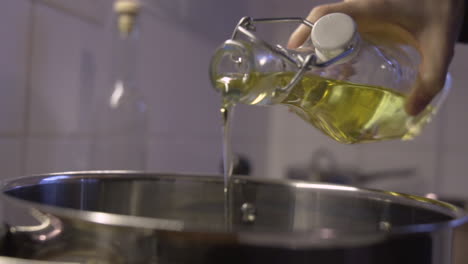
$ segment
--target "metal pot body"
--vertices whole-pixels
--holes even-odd
[[[225,205],[222,178],[218,176],[151,174],[132,172],[108,172],[85,172],[53,174],[15,179],[4,183],[2,187],[2,199],[4,228],[1,249],[3,255],[27,259],[89,263],[153,263],[157,264],[192,263],[272,263],[391,264],[400,263],[423,264],[451,264],[452,229],[465,221],[464,213],[452,205],[419,197],[390,192],[367,190],[346,186],[235,177],[230,184],[229,203]]]

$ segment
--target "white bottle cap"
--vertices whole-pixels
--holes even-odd
[[[346,50],[349,46],[353,44],[356,38],[357,26],[353,19],[348,15],[341,13],[333,13],[326,15],[317,20],[313,27],[311,34],[311,38],[317,55],[320,60],[325,61],[334,58]]]

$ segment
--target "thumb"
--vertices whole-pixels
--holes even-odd
[[[416,115],[423,111],[426,107],[444,86],[449,64],[453,55],[453,47],[450,46],[450,41],[443,30],[438,28],[433,28],[426,32],[422,33],[419,42],[424,44],[420,46],[422,54],[422,62],[419,69],[418,78],[409,95],[406,102],[405,108],[408,114],[412,115]],[[441,41],[434,41],[435,38]]]
[[[354,10],[353,5],[351,5],[347,2],[339,2],[341,3],[330,4],[318,6],[312,9],[306,19],[311,22],[314,23],[321,17],[328,14],[338,12],[350,14]],[[296,48],[302,45],[307,39],[310,36],[311,28],[303,24],[301,24],[291,35],[289,39],[287,47],[290,48]]]

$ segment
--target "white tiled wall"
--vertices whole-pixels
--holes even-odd
[[[445,107],[444,119],[440,127],[442,144],[441,148],[442,156],[440,182],[439,191],[448,196],[468,197],[468,141],[467,137],[468,129],[468,117],[466,114],[468,110],[467,100],[468,98],[468,91],[467,87],[468,81],[468,77],[466,73],[466,68],[468,56],[468,45],[457,45],[456,52],[450,70],[453,76],[453,81],[454,85]]]
[[[0,154],[1,160],[2,178],[12,178],[20,175],[22,163],[21,162],[22,157],[21,152],[21,143],[20,139],[16,138],[5,138],[0,138]]]
[[[28,43],[30,39],[30,20],[31,6],[29,1],[23,0],[16,1],[14,0],[7,0],[0,12],[2,13],[2,18],[5,22],[0,24],[0,34],[2,37],[2,47],[0,50],[1,63],[0,78],[2,85],[2,89],[0,89],[0,134],[4,134],[17,135],[21,134],[24,127],[23,115],[25,110],[25,101],[27,80],[28,62]]]
[[[2,36],[2,48],[0,52],[4,59],[0,69],[0,79],[4,88],[0,90],[0,168],[7,177],[70,170],[88,169],[90,148],[89,135],[90,118],[93,114],[91,105],[93,97],[108,84],[111,56],[110,47],[111,33],[110,14],[112,0],[87,1],[49,0],[36,1],[28,0],[7,0],[6,9],[2,9],[2,18],[9,21],[0,25]],[[247,1],[222,1],[206,0],[194,2],[189,0],[169,1],[159,1],[145,0],[146,7],[141,16],[141,45],[138,50],[140,62],[137,68],[139,84],[149,107],[149,128],[147,169],[154,171],[205,173],[218,173],[221,159],[221,131],[219,109],[220,97],[211,87],[208,77],[208,65],[212,52],[230,33],[238,18],[245,14],[248,8]],[[255,161],[261,162],[266,159],[259,152],[266,141],[252,140],[253,136],[268,128],[261,123],[255,124],[254,119],[266,120],[266,112],[258,111],[254,118],[248,113],[239,113],[240,124],[247,122],[251,129],[250,136],[238,131],[240,144],[236,147],[239,153],[254,152]]]
[[[41,4],[47,5],[64,13],[70,16],[74,16],[86,20],[88,23],[101,24],[104,22],[105,15],[104,17],[103,14],[108,6],[108,1],[104,0],[82,0],[78,1],[72,0],[41,0]]]
[[[140,79],[145,86],[144,91],[149,101],[150,122],[149,127],[151,137],[148,146],[148,169],[152,171],[160,171],[186,173],[220,173],[221,156],[221,117],[219,113],[220,97],[212,88],[208,76],[208,67],[210,58],[213,51],[228,35],[236,21],[242,14],[244,9],[242,1],[235,4],[227,2],[212,1],[208,0],[195,3],[191,1],[146,1],[154,8],[144,14],[142,24],[143,30],[141,51],[145,60],[140,69]],[[256,123],[251,129],[261,131],[267,129]],[[222,17],[219,12],[224,12],[229,15]],[[250,119],[247,114],[246,119],[242,118],[243,122]]]
[[[34,174],[67,170],[86,169],[89,143],[85,137],[88,132],[88,122],[94,90],[101,84],[100,79],[103,74],[103,60],[101,49],[105,37],[103,24],[96,23],[87,16],[80,16],[84,11],[72,14],[62,8],[73,8],[64,4],[58,8],[55,4],[48,2],[34,2],[32,17],[31,63],[30,80],[26,121],[25,155],[24,160],[23,174]]]
[[[268,161],[268,175],[275,178],[282,178],[286,176],[286,173],[289,168],[301,168],[309,166],[314,158],[314,154],[321,149],[326,149],[331,151],[332,155],[331,159],[336,160],[339,166],[347,168],[354,167],[358,160],[356,149],[352,146],[337,143],[325,136],[308,124],[303,121],[293,113],[282,107],[276,107],[272,110],[273,114],[270,117],[270,121],[271,133],[269,133],[269,138],[267,154],[269,158]]]
[[[28,175],[43,173],[50,173],[64,171],[70,171],[83,170],[87,169],[89,146],[87,140],[83,139],[66,137],[62,138],[40,138],[34,137],[28,141],[29,148],[26,158],[26,163],[25,174]]]
[[[214,47],[213,42],[187,31],[186,29],[163,20],[147,15],[142,22],[143,30],[149,34],[142,34],[142,53],[144,58],[143,65],[140,69],[142,84],[147,95],[150,100],[149,104],[151,116],[150,123],[150,129],[152,133],[170,136],[183,136],[190,134],[198,136],[203,134],[218,135],[216,119],[218,118],[218,96],[211,87],[208,77],[208,65],[210,56]]]
[[[21,161],[23,157],[23,143],[25,124],[24,118],[27,107],[26,102],[27,94],[26,90],[28,82],[29,60],[28,56],[29,52],[30,30],[31,20],[30,16],[31,12],[31,3],[26,0],[8,0],[3,3],[3,7],[0,11],[1,16],[7,23],[0,23],[1,46],[0,53],[0,82],[2,87],[0,90],[0,156],[0,164],[2,172],[6,177],[18,176],[21,172]]]
[[[100,38],[104,27],[91,24],[46,5],[37,4],[34,9],[33,18],[33,33],[31,69],[31,85],[29,107],[29,135],[66,135],[83,133],[86,127],[83,123],[84,109],[89,109],[89,104],[92,98],[92,90],[95,85],[95,75],[100,74],[99,69],[95,69],[95,73],[85,73],[93,67],[97,68],[96,64],[99,59],[99,48]],[[86,74],[90,75],[89,86],[85,86],[81,77]],[[83,98],[86,94],[89,98]]]
[[[205,173],[214,174],[218,173],[221,160],[221,150],[219,146],[220,140],[214,140],[211,138],[196,138],[196,141],[191,137],[187,137],[164,139],[154,137],[150,142],[148,146],[148,170],[153,171],[179,173],[191,173],[200,174]]]

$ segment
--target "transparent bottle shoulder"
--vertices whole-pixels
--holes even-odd
[[[320,75],[325,78],[365,85],[382,87],[395,90],[397,92],[407,94],[417,75],[419,60],[419,54],[415,48],[404,45],[398,45],[389,43],[385,45],[377,45],[363,39],[359,44],[359,47],[349,60],[329,66],[321,71]]]

